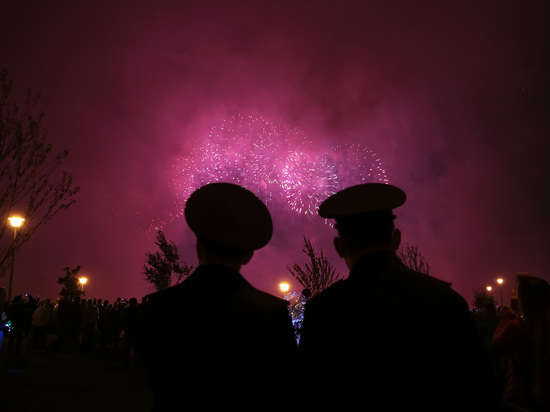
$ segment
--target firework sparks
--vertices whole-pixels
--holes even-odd
[[[179,159],[172,167],[171,183],[176,205],[175,211],[169,211],[167,221],[183,215],[184,203],[193,191],[206,184],[216,182],[228,182],[238,184],[250,190],[266,203],[272,211],[310,215],[315,215],[320,203],[333,194],[346,187],[365,182],[388,182],[388,178],[380,160],[372,150],[357,144],[343,144],[335,146],[327,152],[315,147],[302,130],[278,125],[257,117],[239,115],[212,127],[208,136],[196,140],[190,155]],[[165,223],[159,221],[149,226],[150,230],[156,229]]]

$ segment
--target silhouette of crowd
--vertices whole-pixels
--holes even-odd
[[[268,209],[254,194],[239,186],[227,183],[213,183],[197,189],[186,202],[185,219],[196,237],[196,252],[200,265],[181,283],[143,298],[110,302],[99,299],[40,301],[30,296],[16,296],[9,305],[0,297],[1,310],[10,324],[8,354],[20,357],[23,338],[30,337],[31,350],[69,352],[76,350],[118,352],[125,366],[134,355],[148,376],[154,400],[153,411],[166,411],[182,404],[197,404],[204,408],[276,408],[291,404],[305,410],[322,409],[349,410],[361,409],[443,411],[550,411],[550,288],[547,282],[534,276],[518,276],[518,286],[508,309],[489,305],[474,314],[450,284],[407,268],[395,254],[402,236],[393,210],[405,204],[406,194],[395,186],[384,184],[364,184],[348,188],[328,198],[319,208],[319,216],[334,220],[334,248],[350,269],[349,276],[314,296],[307,296],[298,344],[287,301],[255,289],[239,272],[254,256],[254,252],[269,243],[273,228]]]
[[[128,362],[129,355],[135,353],[135,335],[139,324],[137,310],[137,298],[126,299],[118,298],[112,302],[100,299],[84,299],[77,297],[70,301],[60,298],[53,302],[49,299],[42,300],[27,294],[15,296],[11,302],[4,301],[1,308],[6,317],[2,327],[7,345],[7,354],[11,357],[21,357],[23,349],[32,352],[47,352],[68,353],[78,351],[91,352],[98,351],[124,355],[124,363]]]

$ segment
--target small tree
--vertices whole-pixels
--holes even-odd
[[[144,266],[142,274],[145,274],[145,280],[153,285],[158,292],[171,286],[174,276],[176,280],[176,284],[180,282],[183,277],[188,276],[191,272],[194,266],[188,266],[186,263],[180,264],[179,259],[180,259],[177,246],[172,241],[168,242],[163,232],[159,230],[157,233],[157,239],[155,243],[160,250],[154,253],[147,252]]]
[[[86,293],[79,289],[79,283],[77,275],[81,268],[80,265],[73,269],[68,267],[62,268],[66,275],[59,277],[57,283],[64,286],[59,294],[68,302],[72,302],[75,297],[80,297]]]
[[[473,306],[475,310],[481,311],[485,310],[488,306],[496,307],[497,303],[494,297],[486,290],[482,289],[478,289],[473,292],[474,297],[473,302]]]
[[[309,258],[310,262],[305,264],[303,268],[299,265],[295,264],[291,267],[287,266],[287,268],[291,274],[304,288],[309,289],[312,295],[315,295],[328,287],[340,278],[340,276],[326,258],[321,250],[318,255],[310,240],[304,235],[304,247],[303,251]]]
[[[423,255],[419,251],[417,245],[410,245],[408,243],[404,249],[402,247],[397,251],[397,255],[400,259],[409,269],[429,275],[429,265]]]

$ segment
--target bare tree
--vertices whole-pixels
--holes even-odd
[[[24,105],[21,109],[12,96],[13,81],[9,78],[7,70],[1,70],[0,75],[0,277],[4,275],[16,252],[32,235],[40,226],[48,222],[60,211],[68,208],[75,203],[74,197],[80,188],[73,186],[71,173],[59,171],[61,163],[69,156],[66,149],[54,155],[52,145],[46,142],[47,130],[40,125],[44,117],[43,111],[33,116],[40,95],[27,91]],[[7,221],[13,212],[25,219],[24,225],[18,229],[16,237]]]
[[[163,232],[159,230],[157,233],[157,239],[155,243],[159,248],[158,252],[146,252],[146,258],[142,274],[145,274],[145,280],[153,285],[158,292],[171,286],[173,278],[175,277],[176,284],[180,282],[184,276],[188,276],[194,267],[184,263],[180,265],[180,259],[178,249],[173,241],[168,242]]]
[[[409,269],[429,275],[429,265],[426,260],[424,256],[421,254],[416,245],[411,245],[407,244],[405,248],[402,247],[397,251],[397,255],[400,259]]]
[[[306,263],[303,267],[295,263],[292,267],[288,266],[286,267],[292,275],[302,286],[310,291],[311,295],[315,295],[328,287],[340,278],[335,269],[324,255],[322,249],[318,254],[315,250],[309,238],[304,235],[304,247],[303,251],[309,258],[309,263]]]

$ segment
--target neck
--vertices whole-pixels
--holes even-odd
[[[230,267],[238,272],[240,272],[241,268],[242,268],[242,264],[238,263],[239,262],[230,261],[226,259],[222,259],[214,257],[209,257],[207,258],[203,258],[199,259],[199,264],[202,265],[219,265],[226,266]]]
[[[361,259],[365,256],[377,252],[383,252],[381,251],[395,253],[395,250],[391,247],[378,247],[374,248],[364,249],[355,253],[351,253],[346,255],[344,259],[349,270],[351,270],[354,265]]]

